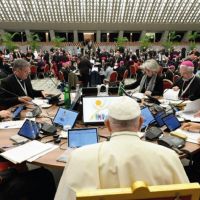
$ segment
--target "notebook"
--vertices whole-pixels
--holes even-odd
[[[39,136],[41,125],[39,123],[32,121],[28,119],[26,119],[19,131],[18,134],[19,135],[27,138],[31,140],[37,139]]]
[[[164,117],[163,116],[163,121],[164,123],[170,131],[170,132],[175,130],[180,127],[181,127],[181,125],[177,118],[174,114],[170,114],[168,115]]]
[[[147,127],[148,126],[152,123],[155,122],[155,119],[152,113],[151,112],[148,107],[145,107],[141,109],[141,114],[144,120],[144,121],[141,128],[142,128],[142,129]]]
[[[68,132],[68,147],[72,148],[76,148],[81,147],[87,145],[98,143],[98,135],[97,128],[85,128],[83,129],[69,129]]]
[[[65,109],[63,108],[59,108],[53,120],[53,123],[58,126],[65,127],[63,126],[69,125],[72,129],[75,123],[79,113],[74,111]]]

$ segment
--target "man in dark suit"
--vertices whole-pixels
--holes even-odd
[[[30,65],[26,60],[20,59],[16,59],[13,64],[13,74],[7,77],[1,81],[0,96],[0,105],[7,108],[15,105],[21,103],[25,103],[29,102],[35,97],[44,97],[45,95],[44,91],[38,90],[34,90],[32,86],[31,81],[29,77],[30,71]]]
[[[89,78],[90,80],[89,73],[89,72],[92,67],[90,61],[85,57],[86,58],[82,58],[82,59],[77,61],[79,72],[80,70],[80,80],[82,81],[83,87],[87,87],[88,86]]]

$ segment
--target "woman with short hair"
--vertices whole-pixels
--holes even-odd
[[[141,79],[135,80],[137,81],[133,83],[125,86],[125,89],[134,89],[139,86],[139,92],[144,93],[147,95],[156,95],[161,96],[163,93],[163,81],[162,77],[158,74],[160,71],[160,67],[156,60],[152,59],[145,61],[140,67],[144,72],[144,74]]]

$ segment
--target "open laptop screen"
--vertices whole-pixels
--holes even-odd
[[[83,100],[83,119],[84,123],[103,123],[107,117],[108,113],[108,106],[118,99],[120,97],[112,97],[106,96],[108,97],[84,97]]]
[[[85,129],[69,129],[68,132],[68,147],[74,148],[75,147],[81,147],[86,145],[98,143],[98,137],[97,128],[87,128]]]
[[[147,126],[155,121],[154,117],[148,107],[145,107],[141,109],[141,114],[144,119],[144,121],[142,125],[142,128],[148,127]]]
[[[32,140],[37,139],[39,135],[40,127],[38,123],[27,119],[24,123],[20,129],[18,133],[18,135],[25,137]]]
[[[59,108],[56,115],[55,116],[53,122],[56,125],[63,127],[67,125],[68,125],[72,128],[74,125],[78,115],[78,112],[72,111],[73,110],[68,110],[63,108]]]

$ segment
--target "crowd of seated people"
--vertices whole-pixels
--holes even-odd
[[[115,50],[111,48],[107,51],[105,48],[101,49],[98,46],[95,53],[94,48],[92,48],[87,52],[79,51],[80,47],[77,47],[77,50],[73,52],[70,50],[60,48],[47,50],[37,52],[36,50],[33,51],[28,48],[27,52],[22,52],[21,50],[17,49],[12,52],[6,54],[2,51],[0,51],[0,78],[3,78],[12,73],[12,64],[15,59],[20,58],[27,60],[31,65],[36,67],[38,76],[43,78],[45,76],[39,76],[44,70],[46,65],[48,66],[49,74],[53,74],[55,77],[59,78],[59,71],[62,71],[64,73],[65,81],[68,82],[68,73],[72,71],[73,72],[77,72],[79,69],[79,79],[84,87],[91,86],[91,72],[93,67],[98,67],[98,75],[100,76],[96,84],[103,83],[103,79],[109,79],[111,71],[116,71],[118,74],[117,78],[118,82],[121,81],[126,70],[128,70],[129,76],[131,75],[131,66],[136,66],[136,78],[139,83],[144,72],[139,66],[147,60],[151,59],[156,60],[161,68],[158,75],[164,79],[168,79],[174,83],[174,75],[180,75],[179,70],[179,66],[181,62],[186,57],[179,51],[173,49],[169,52],[163,50],[157,51],[150,49],[140,51],[137,49],[134,51],[124,48],[126,49]],[[189,53],[187,59],[191,60],[194,66],[194,75],[198,70],[199,52],[195,49]]]

